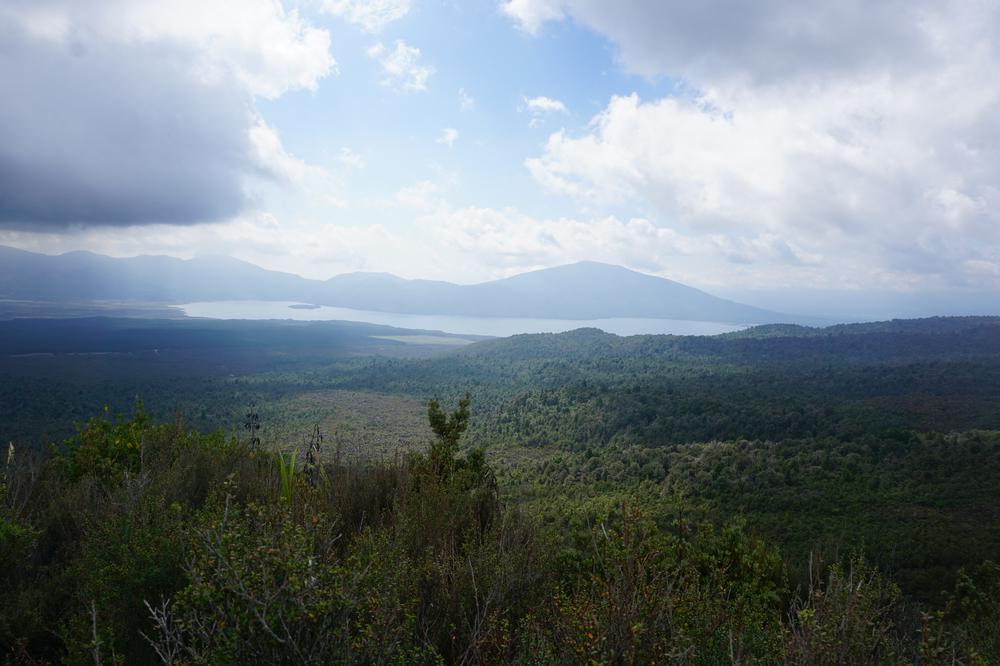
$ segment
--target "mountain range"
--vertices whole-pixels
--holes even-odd
[[[799,317],[782,314],[723,299],[674,281],[607,264],[584,262],[534,271],[499,280],[469,285],[419,279],[411,280],[384,273],[348,273],[325,280],[314,280],[287,273],[268,270],[230,257],[214,256],[187,260],[164,256],[111,257],[80,251],[57,255],[46,255],[0,246],[0,299],[65,302],[104,301],[166,303],[225,300],[258,300],[291,301],[393,313],[566,319],[657,318],[752,324],[801,321]]]

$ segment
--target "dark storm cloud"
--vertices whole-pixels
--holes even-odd
[[[105,42],[82,32],[60,41],[33,37],[0,17],[0,227],[25,229],[56,228],[71,225],[124,225],[148,223],[195,223],[225,218],[239,212],[247,203],[245,180],[256,168],[248,131],[255,121],[250,98],[244,90],[222,76],[207,84],[197,74],[192,59],[184,51],[161,45],[123,45]]]

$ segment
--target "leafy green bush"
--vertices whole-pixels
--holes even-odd
[[[651,479],[593,494],[544,494],[535,502],[510,505],[482,451],[461,449],[469,408],[464,399],[450,415],[433,402],[427,412],[435,438],[426,451],[390,464],[328,461],[314,478],[297,472],[293,456],[254,450],[231,437],[188,430],[179,422],[155,425],[140,409],[132,419],[92,419],[74,438],[42,460],[18,461],[0,503],[0,644],[4,660],[19,663],[617,663],[715,664],[720,663],[990,663],[995,660],[1000,572],[992,563],[961,572],[948,604],[939,610],[912,607],[890,580],[862,560],[815,569],[806,595],[797,601],[778,551],[737,520],[715,526]],[[817,473],[840,479],[836,466],[804,448],[774,448],[757,461],[750,445],[719,446],[677,449],[664,466],[673,477],[713,484],[736,484],[740,475],[764,475],[767,460],[815,464]],[[957,441],[955,451],[993,451],[983,438]],[[857,452],[848,447],[837,453],[847,467]],[[640,472],[656,459],[627,461]]]
[[[854,556],[846,568],[836,562],[825,571],[817,565],[814,578],[804,598],[798,600],[793,605],[786,633],[786,653],[789,660],[796,664],[823,666],[841,664],[897,664],[901,655],[899,628],[901,607],[899,589],[859,556]]]
[[[693,664],[742,663],[753,659],[767,664],[780,656],[781,565],[776,553],[735,526],[717,530],[708,524],[692,525],[680,521],[671,532],[660,529],[648,515],[636,506],[625,506],[615,526],[600,525],[592,530],[593,570],[586,578],[572,582],[554,595],[550,612],[537,620],[539,644],[553,663],[666,663]]]

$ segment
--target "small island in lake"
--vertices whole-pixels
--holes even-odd
[[[323,306],[313,304],[297,303],[288,306],[289,308],[303,310],[314,310],[319,309]]]

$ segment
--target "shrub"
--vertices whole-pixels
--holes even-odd
[[[847,664],[896,664],[900,661],[902,640],[899,629],[902,610],[899,589],[857,554],[851,558],[847,566],[832,564],[825,573],[818,565],[814,567],[810,586],[805,596],[794,601],[790,614],[785,645],[787,660],[794,664],[821,666]]]

